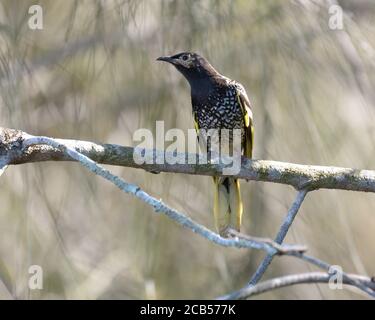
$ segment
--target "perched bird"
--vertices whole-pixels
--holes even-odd
[[[217,72],[207,60],[198,54],[191,52],[184,52],[169,56],[160,57],[156,60],[167,62],[175,66],[180,73],[186,78],[190,85],[191,91],[192,110],[193,114],[195,128],[200,138],[200,131],[206,131],[210,129],[220,129],[219,134],[224,131],[229,132],[234,129],[241,129],[241,147],[242,155],[248,158],[252,158],[252,152],[254,132],[251,107],[249,99],[243,86],[239,83],[224,76]],[[229,176],[223,177],[214,177],[214,216],[216,229],[223,236],[227,236],[230,229],[240,230],[243,207],[241,197],[239,180]],[[201,140],[204,139],[198,139],[202,147]]]

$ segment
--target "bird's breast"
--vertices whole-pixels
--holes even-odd
[[[226,90],[216,90],[208,94],[204,97],[200,96],[192,97],[193,110],[195,114],[200,128],[209,129],[228,129],[243,128],[244,124],[242,111],[237,99],[237,95],[234,88],[226,88]]]

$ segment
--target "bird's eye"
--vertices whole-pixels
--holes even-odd
[[[184,61],[188,60],[188,55],[183,55],[182,58],[183,62]]]

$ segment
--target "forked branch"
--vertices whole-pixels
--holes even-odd
[[[151,158],[147,162],[152,164],[138,164],[134,159],[134,154],[145,150],[108,144],[98,144],[86,141],[55,139],[47,137],[33,136],[18,130],[0,128],[0,176],[9,165],[41,161],[78,161],[92,172],[101,176],[117,186],[123,191],[134,196],[151,206],[157,212],[162,213],[182,226],[187,228],[212,242],[225,247],[250,248],[266,251],[267,255],[252,277],[249,284],[242,289],[222,297],[224,299],[238,299],[250,297],[254,295],[281,287],[300,283],[327,282],[331,279],[330,265],[318,259],[305,255],[305,247],[282,244],[297,214],[306,195],[310,191],[322,188],[375,192],[375,171],[348,169],[344,168],[300,165],[273,161],[255,160],[244,159],[240,172],[234,177],[258,181],[266,181],[291,185],[298,190],[296,198],[288,212],[280,229],[274,241],[268,239],[252,237],[234,232],[231,239],[222,237],[150,195],[137,186],[123,180],[98,164],[99,163],[124,166],[143,169],[154,172],[169,172],[212,176],[223,175],[224,166],[220,164],[200,164],[200,155],[178,154],[180,164],[157,164],[154,160],[161,155],[165,156],[166,152],[153,150],[149,154]],[[275,255],[286,255],[296,257],[327,271],[322,273],[312,273],[287,276],[273,279],[257,284],[267,269]],[[355,286],[370,295],[375,297],[374,282],[368,277],[353,275],[342,273],[343,283]],[[195,157],[195,163],[190,162]]]

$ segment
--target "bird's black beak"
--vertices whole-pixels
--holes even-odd
[[[159,57],[155,60],[159,61],[163,61],[166,62],[173,63],[173,61],[174,61],[172,57],[168,56],[162,56],[160,57]]]

